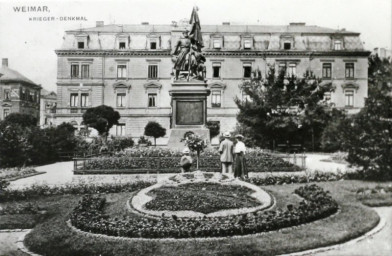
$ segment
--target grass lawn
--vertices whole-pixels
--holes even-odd
[[[25,244],[31,250],[42,255],[79,256],[114,255],[118,256],[127,255],[272,255],[305,250],[342,242],[360,236],[374,227],[379,221],[378,215],[370,208],[362,204],[356,193],[358,188],[367,187],[374,187],[380,184],[375,182],[349,181],[317,183],[318,185],[331,192],[332,197],[339,203],[340,212],[334,216],[323,219],[316,222],[300,226],[293,229],[285,229],[262,234],[255,236],[251,236],[202,240],[203,239],[173,240],[120,240],[89,236],[73,232],[65,222],[81,197],[75,195],[44,197],[37,200],[43,204],[47,204],[47,213],[45,217],[35,222],[37,227],[26,237]],[[290,204],[296,204],[301,200],[293,194],[294,189],[304,184],[293,184],[291,185],[279,185],[263,187],[275,197],[277,203],[275,207],[282,208]],[[108,194],[108,205],[105,209],[106,213],[120,216],[133,216],[125,209],[125,202],[130,198],[130,193]],[[20,229],[29,224],[22,216],[19,220]],[[1,216],[2,222],[6,223],[13,216]],[[383,184],[389,186],[392,182]],[[13,225],[17,225],[16,219]]]

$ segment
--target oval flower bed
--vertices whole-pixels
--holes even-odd
[[[182,211],[189,210],[206,214],[220,210],[239,208],[246,208],[255,207],[261,203],[249,195],[255,192],[248,188],[236,185],[223,185],[216,183],[189,183],[176,186],[163,186],[150,191],[148,194],[154,198],[145,205],[146,210],[156,210],[160,211],[164,210],[175,211]]]
[[[105,197],[88,195],[83,197],[79,204],[73,211],[70,217],[70,221],[73,226],[83,231],[114,236],[137,238],[183,238],[206,237],[216,237],[251,234],[269,231],[297,225],[317,220],[328,216],[334,213],[338,210],[338,206],[328,193],[321,188],[315,185],[298,188],[295,192],[305,199],[298,205],[288,205],[286,209],[281,209],[255,212],[251,214],[247,214],[225,217],[182,218],[176,216],[164,217],[157,219],[146,218],[124,219],[111,218],[103,213],[103,209],[105,204]]]

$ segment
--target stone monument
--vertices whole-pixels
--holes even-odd
[[[194,7],[190,18],[191,30],[189,31],[186,29],[182,31],[182,36],[177,42],[172,53],[174,65],[174,76],[172,84],[172,88],[169,92],[171,99],[172,110],[171,123],[171,132],[169,137],[168,146],[174,148],[184,148],[184,143],[180,140],[189,132],[200,135],[210,143],[209,131],[206,127],[207,117],[207,98],[210,94],[210,90],[207,88],[206,77],[206,69],[204,64],[206,60],[201,50],[204,46],[201,32],[200,21],[198,15],[198,8]]]

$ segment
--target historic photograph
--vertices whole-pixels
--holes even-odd
[[[245,255],[392,256],[392,2],[388,0],[111,0],[0,0],[0,256],[75,256],[182,255],[186,256]]]

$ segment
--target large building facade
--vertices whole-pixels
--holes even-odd
[[[138,25],[106,25],[98,21],[96,27],[66,31],[62,47],[55,51],[58,57],[57,104],[56,123],[71,122],[78,128],[83,127],[82,116],[87,108],[104,104],[112,107],[121,113],[120,125],[113,127],[110,133],[117,136],[130,136],[136,138],[142,135],[147,121],[155,120],[169,130],[172,111],[170,94],[173,72],[172,51],[185,28],[183,24],[161,25],[152,25],[145,23]],[[368,56],[370,52],[364,50],[359,33],[311,26],[307,26],[303,23],[292,23],[286,26],[236,25],[224,24],[202,26],[204,45],[203,52],[206,57],[207,81],[211,94],[208,99],[207,120],[220,122],[221,131],[235,129],[237,109],[234,97],[245,97],[241,85],[245,80],[250,79],[253,70],[260,69],[264,77],[270,66],[286,69],[287,73],[301,76],[307,71],[312,71],[316,77],[322,78],[323,83],[332,83],[336,91],[324,96],[338,107],[345,109],[350,113],[357,112],[364,104],[368,89],[367,82]],[[157,142],[164,145],[167,141],[168,135]]]
[[[20,113],[30,115],[36,118],[38,123],[36,124],[38,125],[40,118],[40,94],[41,86],[35,83],[15,70],[11,69],[8,64],[8,59],[4,58],[2,61],[2,65],[0,69],[0,120],[4,120],[9,114],[14,113]]]

